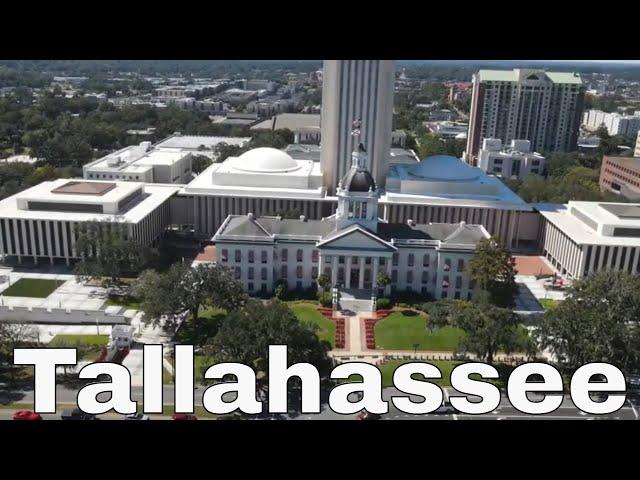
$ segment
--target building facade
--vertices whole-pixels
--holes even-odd
[[[0,201],[0,256],[16,257],[20,263],[25,258],[32,259],[34,263],[47,259],[52,265],[57,260],[64,260],[67,265],[80,256],[75,247],[81,223],[100,221],[126,224],[127,237],[138,244],[149,246],[155,244],[171,222],[169,199],[178,191],[176,187],[127,182],[106,182],[60,179],[43,183]]]
[[[600,173],[599,184],[601,192],[611,192],[622,196],[631,200],[636,200],[640,199],[640,158],[630,157],[625,157],[603,156]]]
[[[553,266],[562,274],[572,278],[579,279],[602,270],[623,270],[635,274],[640,274],[640,205],[612,203],[570,201],[567,205],[540,204],[536,206],[542,217],[539,242],[542,253]]]
[[[602,126],[606,127],[608,134],[613,136],[620,135],[630,138],[636,138],[640,129],[640,115],[622,115],[616,112],[610,113],[592,109],[585,112],[583,116],[583,124],[586,129],[591,131],[595,131]]]
[[[511,71],[481,70],[473,76],[472,99],[467,148],[465,152],[465,160],[470,163],[475,163],[484,138],[500,139],[505,144],[515,139],[529,140],[533,150],[538,152],[571,151],[575,150],[579,128],[581,123],[584,100],[584,87],[580,76],[576,73],[546,72],[542,70],[522,69],[515,69]]]
[[[512,140],[509,146],[503,148],[501,139],[484,139],[478,155],[478,167],[487,173],[508,179],[514,178],[518,179],[522,179],[531,173],[541,175],[544,173],[545,161],[545,157],[536,152],[532,152],[529,140]]]
[[[369,167],[379,186],[384,187],[391,141],[395,71],[395,62],[390,60],[325,60],[323,70],[323,90],[321,120],[322,152],[321,163],[327,189],[332,195],[340,180],[350,168],[349,157],[354,148],[353,140],[349,133],[353,120],[362,119],[362,133],[361,140],[367,150],[371,164]]]

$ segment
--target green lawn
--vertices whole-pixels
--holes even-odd
[[[559,300],[547,299],[538,299],[538,301],[543,308],[545,310],[549,310],[557,307],[560,302]]]
[[[405,315],[404,312],[395,312],[386,318],[378,322],[375,327],[375,338],[377,347],[382,349],[399,350],[414,350],[414,345],[419,344],[416,350],[445,351],[455,351],[459,340],[463,334],[462,330],[451,327],[445,327],[438,329],[431,333],[426,329],[425,321],[427,317],[423,314]]]
[[[442,375],[442,379],[433,379],[428,381],[444,387],[450,386],[450,374],[454,367],[461,363],[457,361],[444,360],[442,361],[431,361],[425,362],[435,365],[440,371]],[[379,366],[378,367],[382,374],[383,386],[386,387],[393,386],[393,374],[396,368],[403,364],[415,362],[421,362],[421,360],[414,359],[412,360],[395,360],[389,361]],[[353,375],[348,381],[361,382],[362,380],[359,375]],[[419,380],[423,380],[423,376],[414,374],[412,378]]]
[[[1,293],[4,296],[22,297],[41,298],[46,298],[65,282],[61,280],[38,279],[26,278],[21,278],[16,282]]]
[[[141,302],[135,297],[127,295],[123,296],[111,296],[107,299],[106,306],[119,306],[124,307],[127,309],[141,310]]]
[[[69,335],[59,334],[54,337],[48,345],[50,348],[63,347],[75,347],[79,349],[79,359],[88,360],[95,360],[98,356],[102,348],[108,344],[109,339],[109,335]]]
[[[321,315],[314,305],[307,303],[295,303],[293,304],[289,304],[289,306],[299,320],[304,323],[316,325],[318,327],[317,334],[320,339],[321,340],[329,342],[333,349],[335,342],[335,323],[331,320]]]

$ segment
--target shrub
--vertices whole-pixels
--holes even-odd
[[[332,294],[331,292],[327,292],[325,291],[319,295],[319,301],[322,306],[328,308],[332,307]]]
[[[392,307],[392,303],[390,298],[382,297],[384,298],[378,298],[376,304],[377,309],[388,309]]]

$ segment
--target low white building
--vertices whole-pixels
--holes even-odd
[[[640,132],[639,130],[637,137],[635,146],[634,157],[640,157]]]
[[[0,255],[17,257],[21,263],[23,257],[32,258],[34,262],[46,258],[53,264],[55,260],[62,259],[68,264],[79,256],[75,248],[79,223],[95,221],[103,221],[126,224],[129,239],[143,245],[152,245],[157,241],[171,221],[169,200],[179,189],[169,185],[153,185],[136,182],[111,182],[84,180],[59,179],[54,181],[47,181],[0,201]]]
[[[484,172],[504,178],[511,179],[513,178],[522,179],[531,173],[541,175],[543,174],[545,165],[545,157],[536,152],[532,152],[530,141],[526,140],[512,140],[509,146],[503,147],[501,139],[494,139],[488,138],[483,140],[482,147],[478,154],[478,165]]]
[[[83,166],[83,175],[85,179],[94,180],[106,180],[129,181],[151,183],[176,184],[187,184],[192,178],[192,156],[190,152],[175,148],[159,148],[151,149],[151,142],[142,142],[138,145],[127,147]]]
[[[539,239],[542,253],[560,273],[578,279],[599,271],[611,269],[616,270],[625,270],[631,273],[640,274],[640,204],[571,201],[566,205],[542,204],[534,205],[543,217]]]
[[[195,155],[203,155],[213,159],[216,157],[215,152],[217,145],[224,144],[234,146],[243,147],[251,141],[251,137],[233,137],[211,136],[187,135],[183,135],[177,132],[154,145],[154,149],[178,149],[182,151],[189,152]]]
[[[363,152],[354,153],[352,166],[339,185],[337,213],[321,220],[310,220],[303,216],[298,219],[287,219],[275,216],[229,215],[213,238],[216,245],[217,262],[232,269],[236,277],[248,292],[272,292],[278,281],[284,281],[289,289],[315,289],[318,276],[325,273],[333,285],[343,291],[358,291],[366,297],[376,293],[376,279],[379,271],[385,271],[392,280],[386,292],[397,290],[420,293],[438,298],[471,298],[476,286],[469,282],[467,265],[475,249],[477,242],[490,236],[482,225],[469,225],[464,223],[419,225],[412,221],[401,224],[392,224],[380,221],[377,214],[379,194],[372,176],[364,166],[366,158]]]

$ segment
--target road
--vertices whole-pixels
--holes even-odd
[[[503,395],[500,404],[497,409],[489,414],[479,416],[459,413],[450,415],[437,414],[417,415],[407,414],[397,409],[390,400],[391,396],[399,396],[403,394],[394,388],[384,388],[383,393],[383,399],[389,402],[389,412],[382,415],[382,420],[507,420],[597,420],[605,419],[610,420],[638,420],[640,409],[640,395],[630,396],[622,409],[612,414],[603,416],[586,414],[575,407],[569,396],[565,396],[561,407],[551,414],[539,416],[525,414],[516,410]],[[288,415],[275,415],[263,414],[253,419],[290,420],[354,420],[356,415],[344,415],[333,412],[324,402],[321,414],[298,414],[292,409]],[[57,391],[57,401],[61,406],[60,410],[73,407],[75,403],[77,394],[76,390],[58,386]],[[173,404],[173,385],[164,385],[163,390],[163,404]],[[33,404],[33,392],[20,392],[21,398],[13,400],[20,403]],[[195,405],[202,405],[202,397],[205,387],[198,387],[195,391]],[[134,401],[142,402],[142,389],[133,387],[131,396]],[[0,409],[0,420],[10,419],[14,411],[9,409]],[[117,414],[100,415],[100,418],[117,420],[123,417]],[[43,419],[59,419],[59,415],[43,415]],[[456,392],[450,388],[446,388],[444,393],[448,396]],[[420,397],[412,397],[415,401],[419,401]],[[151,417],[161,419],[168,419],[168,417]],[[353,396],[350,401],[358,401]]]

